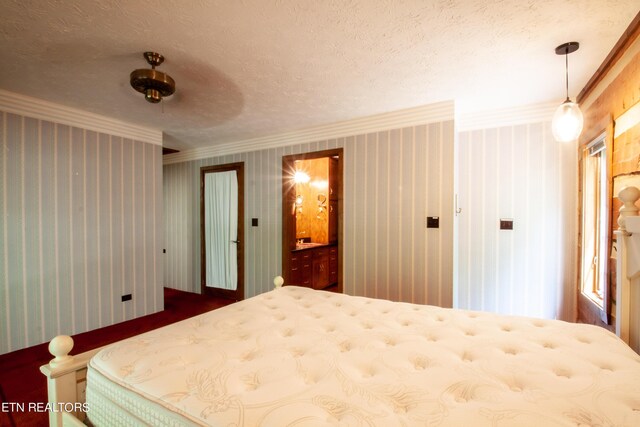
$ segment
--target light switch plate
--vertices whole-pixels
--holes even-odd
[[[435,216],[431,216],[426,218],[426,227],[429,228],[439,228],[439,217]]]
[[[500,229],[503,230],[513,230],[513,219],[500,219]]]

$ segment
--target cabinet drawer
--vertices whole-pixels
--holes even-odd
[[[336,284],[338,281],[338,246],[333,246],[329,248],[329,274],[328,278],[330,284]]]
[[[289,266],[290,272],[290,284],[294,285],[311,287],[312,273],[312,264],[311,253],[301,253],[291,254]]]
[[[290,262],[292,263],[301,262],[307,260],[311,260],[312,256],[311,252],[309,251],[302,251],[300,252],[296,252],[290,256]]]
[[[291,285],[304,286],[311,286],[312,276],[312,270],[311,265],[305,267],[299,268],[292,268],[290,278]]]
[[[320,249],[315,249],[313,252],[313,257],[316,258],[326,257],[328,254],[328,250],[325,248],[318,248]]]
[[[331,269],[330,268],[329,277],[329,284],[334,284],[338,282],[338,274],[337,267],[335,270]]]
[[[329,265],[331,270],[337,270],[338,264],[338,252],[337,248],[334,247],[329,249]]]

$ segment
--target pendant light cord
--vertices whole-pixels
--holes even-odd
[[[565,102],[570,101],[569,95],[568,92],[568,45],[565,51],[565,66],[566,86],[566,93],[567,97],[565,101]]]

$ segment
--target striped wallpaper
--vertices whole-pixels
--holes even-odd
[[[575,320],[576,310],[577,186],[577,149],[575,144],[558,144],[551,135],[550,121],[527,124],[462,132],[458,134],[459,202],[462,211],[458,218],[458,267],[457,306],[461,308],[540,317]],[[514,231],[499,230],[499,218],[510,218],[514,220]]]
[[[76,334],[155,312],[163,309],[161,254],[162,244],[162,175],[160,146],[4,112],[0,112],[0,273],[0,354],[48,341],[57,334]],[[133,301],[123,303],[120,296],[133,293]]]
[[[58,333],[79,333],[162,310],[162,285],[193,292],[200,290],[199,171],[201,166],[245,162],[245,295],[249,297],[272,289],[272,277],[281,273],[281,170],[282,156],[344,147],[343,261],[344,289],[349,294],[436,305],[572,320],[575,316],[577,165],[575,146],[558,144],[552,139],[548,121],[464,131],[455,136],[453,119],[327,140],[228,155],[161,166],[161,146],[5,112],[0,112],[0,178],[3,182],[0,201],[0,354],[47,341]],[[514,218],[514,231],[498,231],[499,218]],[[426,216],[439,216],[440,229],[426,229]],[[455,218],[453,202],[456,187],[462,212]],[[124,293],[133,293],[132,302],[119,301]],[[251,227],[251,218],[260,218],[260,227]]]
[[[245,219],[245,298],[273,289],[273,277],[281,274],[282,202],[282,157],[286,155],[339,147],[339,140],[284,147],[165,165],[163,174],[164,196],[164,240],[167,251],[164,264],[164,280],[165,286],[186,291],[199,293],[201,280],[200,253],[200,167],[244,161],[245,195],[244,199]],[[259,218],[259,227],[251,227],[251,218]]]
[[[392,130],[193,161],[164,165],[164,208],[166,257],[164,267],[165,285],[193,292],[200,291],[199,184],[199,169],[203,166],[245,161],[245,296],[249,297],[272,289],[272,277],[281,273],[281,197],[282,156],[344,147],[344,220],[343,265],[345,293],[448,306],[452,305],[453,233],[452,206],[453,192],[453,120]],[[437,230],[424,228],[426,215],[440,216],[441,228]],[[259,227],[250,227],[250,218],[259,218]]]
[[[454,147],[453,120],[347,138],[345,145],[344,216],[345,241],[344,248],[344,286],[346,293],[408,302],[425,303],[448,307],[452,306],[453,268],[453,174]],[[440,220],[440,229],[426,229],[426,216],[437,216]]]

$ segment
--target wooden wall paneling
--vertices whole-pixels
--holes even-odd
[[[610,234],[606,244],[609,251],[613,239],[612,230],[617,229],[616,220],[619,203],[612,191],[612,180],[617,176],[624,173],[633,173],[640,170],[640,165],[635,164],[635,169],[632,161],[627,164],[628,158],[633,159],[636,155],[640,160],[640,144],[632,144],[627,145],[625,140],[613,140],[613,134],[615,130],[615,120],[627,110],[640,101],[640,88],[637,84],[640,79],[640,53],[633,56],[628,63],[602,92],[598,94],[591,93],[582,100],[589,105],[583,112],[585,119],[585,126],[579,141],[580,150],[602,132],[607,131],[607,152],[610,170],[608,190],[610,195]],[[597,307],[581,294],[579,288],[577,292],[578,304],[578,317],[580,321],[599,325],[614,331],[616,324],[602,320],[603,315]],[[639,33],[635,31],[632,38],[623,44],[625,50],[640,42]],[[612,72],[615,62],[611,62],[606,69],[600,70],[602,80],[607,73]],[[613,276],[609,274],[609,289],[613,293],[615,285],[610,281]],[[614,263],[610,262],[608,266],[610,274],[614,267]],[[618,61],[624,54],[624,49],[617,56]],[[581,219],[581,207],[579,216]]]

